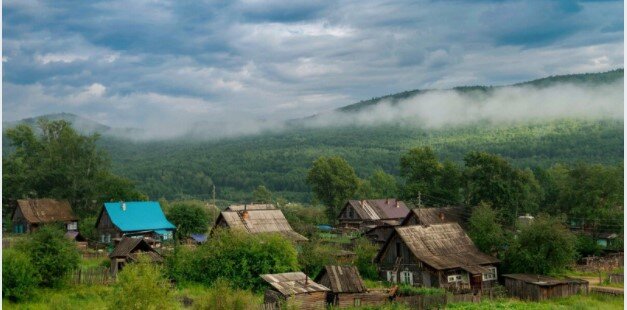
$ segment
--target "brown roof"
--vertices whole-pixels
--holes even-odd
[[[306,276],[303,272],[288,272],[290,273],[268,274],[261,275],[262,278],[278,291],[285,296],[314,292],[329,291],[328,288],[315,282],[310,278]]]
[[[543,286],[550,286],[562,284],[577,283],[589,283],[585,280],[573,278],[558,279],[542,275],[528,274],[504,274],[503,277],[517,280],[536,285]]]
[[[478,250],[472,241],[466,234],[459,224],[455,223],[440,224],[427,226],[417,225],[396,227],[395,231],[400,237],[417,259],[436,269],[440,270],[458,268],[497,263],[499,260]],[[386,247],[384,246],[377,256],[377,261]]]
[[[149,257],[153,261],[163,261],[162,256],[158,253],[142,238],[137,238],[123,237],[110,254],[109,257],[112,258],[129,258],[135,260],[140,256],[145,255]]]
[[[401,219],[406,217],[409,212],[408,208],[404,202],[396,199],[378,199],[374,200],[349,200],[346,204],[352,206],[361,219],[374,220],[380,220]]]
[[[317,279],[321,279],[326,272],[328,278],[331,291],[335,293],[359,293],[367,291],[367,289],[356,267],[354,266],[343,266],[327,265],[322,274],[317,277]]]
[[[278,233],[293,241],[307,241],[308,239],[294,231],[281,211],[277,209],[272,210],[223,211],[220,215],[228,225],[231,228],[239,228],[247,231],[253,234],[262,233]]]
[[[42,199],[21,199],[16,201],[21,212],[28,222],[33,223],[50,223],[54,222],[77,221],[78,219],[74,214],[68,200]]]
[[[273,210],[277,208],[272,204],[246,204],[244,205],[231,205],[224,210],[226,211],[230,211],[259,210]]]
[[[416,208],[411,210],[412,214],[410,216],[415,216],[417,219],[417,224],[422,225],[429,225],[445,223],[457,223],[462,224],[464,217],[464,213],[465,211],[463,207],[449,206],[450,207],[428,208]]]

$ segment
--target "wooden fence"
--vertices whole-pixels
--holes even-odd
[[[608,279],[610,284],[611,283],[624,283],[624,274],[609,274]]]
[[[406,304],[409,308],[422,310],[425,309],[441,309],[446,307],[447,301],[447,296],[444,294],[440,294],[438,295],[423,295],[401,296],[397,296],[395,299],[396,302]]]
[[[113,279],[110,274],[109,268],[100,266],[96,267],[82,268],[77,269],[72,272],[70,280],[72,284],[83,284],[92,285],[96,284],[105,285],[112,283]]]

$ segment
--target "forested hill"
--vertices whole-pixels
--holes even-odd
[[[520,83],[509,86],[524,86],[547,87],[565,83],[579,85],[584,84],[594,86],[602,84],[609,84],[624,78],[624,69],[618,69],[601,73],[589,73],[553,76]],[[339,108],[338,111],[345,112],[354,112],[384,102],[389,102],[394,104],[400,101],[432,90],[427,89],[423,90],[416,89],[399,93],[374,98],[362,101]],[[475,91],[486,92],[496,88],[505,87],[503,86],[459,86],[452,89],[461,92],[468,92]]]
[[[132,141],[104,134],[98,143],[110,154],[115,173],[135,181],[139,189],[154,199],[164,197],[169,199],[184,198],[210,198],[212,185],[216,185],[218,199],[243,202],[251,200],[253,189],[262,184],[273,192],[293,201],[311,201],[310,189],[305,180],[307,172],[314,160],[320,156],[338,155],[344,157],[362,178],[368,177],[377,167],[398,177],[400,156],[412,147],[431,146],[442,159],[450,159],[461,165],[464,155],[472,151],[484,151],[501,155],[518,167],[549,167],[558,163],[571,164],[579,162],[609,164],[616,164],[622,162],[624,150],[623,118],[585,118],[499,123],[481,122],[428,129],[397,124],[322,127],[290,126],[283,131],[218,140],[201,140],[185,138],[156,141]],[[589,85],[612,84],[623,77],[623,69],[604,73],[553,77],[522,83],[540,88],[565,82]],[[375,104],[389,96],[346,106],[343,111],[357,111],[364,106]],[[419,91],[411,91],[390,96],[398,100],[415,95]],[[461,90],[487,90],[491,87],[462,87]]]

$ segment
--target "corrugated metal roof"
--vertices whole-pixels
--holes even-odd
[[[262,278],[278,291],[285,296],[287,296],[305,293],[326,291],[330,291],[329,288],[315,282],[310,278],[306,276],[303,272],[288,272],[290,273],[268,274],[261,275]]]
[[[348,202],[362,219],[377,220],[404,219],[408,215],[410,211],[404,202],[396,199],[377,199],[373,200],[349,200]]]
[[[454,206],[448,206],[450,207],[428,208],[417,208],[410,210],[413,214],[409,217],[414,216],[417,220],[417,224],[422,225],[429,225],[445,223],[457,223],[462,224],[464,220],[464,214],[465,212],[464,207]]]
[[[228,211],[223,211],[217,221],[219,222],[221,216],[230,228],[242,229],[253,234],[262,233],[278,233],[293,241],[307,241],[308,239],[294,231],[281,211],[277,209],[272,210]]]
[[[124,232],[151,230],[174,230],[175,226],[167,220],[160,206],[159,202],[151,201],[144,201],[140,202],[115,202],[105,203],[104,206],[110,218],[114,225]]]
[[[530,274],[506,274],[502,277],[514,279],[525,282],[541,286],[549,286],[561,284],[576,283],[588,283],[588,281],[580,279],[572,278],[559,279],[546,276],[542,275]]]
[[[18,206],[26,220],[31,223],[49,223],[56,222],[75,221],[79,218],[75,216],[69,203],[67,200],[43,199],[22,199],[17,200]]]

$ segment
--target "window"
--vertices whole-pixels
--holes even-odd
[[[396,273],[395,273],[392,271],[387,271],[387,281],[392,283],[396,283],[397,281],[396,277]]]
[[[401,279],[401,283],[412,284],[413,286],[413,273],[410,271],[402,271],[400,275]]]
[[[354,306],[361,306],[361,299],[359,298],[355,298],[354,301]]]
[[[107,234],[106,237],[106,242],[109,243],[111,242],[111,234]]]
[[[101,242],[104,243],[106,242],[105,235],[106,234],[101,234]]]
[[[348,218],[352,218],[351,219],[354,217],[354,213],[353,209],[349,207],[348,210]]]
[[[490,272],[484,273],[482,275],[483,281],[487,281],[496,280],[497,278],[497,268],[495,267],[488,267],[489,271]]]
[[[77,222],[72,222],[67,224],[67,230],[69,231],[73,231],[77,230]]]
[[[449,275],[447,278],[449,283],[457,282],[461,282],[462,280],[462,276],[460,275]]]

